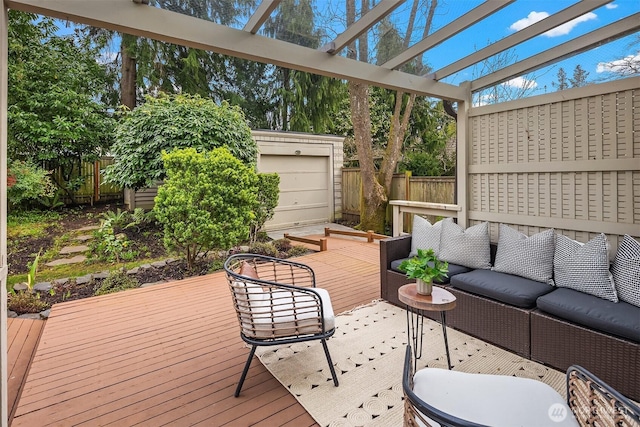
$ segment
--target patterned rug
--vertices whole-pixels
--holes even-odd
[[[259,347],[256,353],[263,364],[297,399],[315,420],[322,426],[401,426],[403,409],[401,384],[405,351],[407,340],[406,311],[385,302],[377,302],[336,317],[336,334],[327,341],[340,385],[334,388],[326,359],[320,341],[275,347]],[[448,338],[453,369],[458,371],[510,375],[532,378],[546,382],[564,396],[565,379],[564,374],[518,356],[452,329],[448,329]],[[418,369],[424,366],[446,368],[446,360],[441,325],[425,318],[423,352],[422,359],[418,361]]]

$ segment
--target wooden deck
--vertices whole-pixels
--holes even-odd
[[[29,366],[35,353],[45,322],[41,320],[9,318],[7,330],[8,354],[8,377],[7,381],[8,389],[8,407],[10,419],[17,407],[18,399],[24,384]]]
[[[13,420],[12,426],[71,425],[216,425],[308,426],[316,423],[288,392],[255,358],[240,397],[234,398],[233,393],[249,351],[239,337],[239,328],[224,275],[220,272],[206,276],[55,305],[46,323]],[[335,312],[340,313],[379,298],[379,244],[330,236],[327,250],[296,259],[312,266],[316,273],[318,285],[329,290]]]

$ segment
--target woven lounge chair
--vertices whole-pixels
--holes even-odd
[[[404,425],[409,426],[460,426],[464,427],[535,426],[619,426],[640,427],[640,408],[587,371],[578,366],[571,366],[567,372],[567,402],[553,388],[539,381],[511,376],[474,374],[431,368],[422,369],[414,374],[414,365],[410,346],[407,346],[404,369],[403,386],[405,396]]]
[[[326,290],[316,287],[314,272],[308,265],[270,257],[252,254],[237,254],[228,258],[224,265],[234,304],[240,325],[242,339],[252,346],[246,363],[235,393],[238,397],[257,347],[287,344],[313,340],[321,340],[335,387],[339,384],[326,342],[335,332],[335,319],[329,295]]]

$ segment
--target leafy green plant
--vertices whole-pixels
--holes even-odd
[[[31,264],[27,276],[27,285],[29,292],[32,292],[36,282],[36,277],[38,266],[38,264],[40,256],[42,249],[41,249],[36,256],[34,260]]]
[[[7,192],[7,198],[10,205],[13,208],[19,207],[29,201],[36,201],[43,198],[52,197],[56,194],[56,187],[50,177],[50,172],[30,162],[15,160],[8,164],[9,173],[15,180],[14,184],[8,187]]]
[[[139,281],[135,278],[128,275],[123,270],[120,270],[113,272],[105,279],[102,282],[96,290],[94,294],[97,296],[113,293],[129,289],[138,288],[140,285]]]
[[[52,196],[45,195],[45,196],[39,198],[38,201],[43,207],[50,209],[57,209],[66,205],[62,200],[60,191],[56,191]]]
[[[106,220],[99,229],[93,232],[94,239],[92,240],[90,248],[97,258],[104,261],[113,262],[118,262],[132,260],[139,253],[130,248],[131,244],[124,234],[116,234],[112,226]]]
[[[412,279],[420,279],[426,282],[430,282],[441,279],[446,278],[448,274],[448,263],[438,260],[433,249],[418,249],[417,256],[402,262],[398,268],[406,273],[407,278]]]
[[[258,242],[253,244],[249,247],[249,253],[253,253],[256,254],[269,256],[274,257],[278,257],[278,249],[271,243]]]
[[[30,313],[38,313],[49,308],[49,306],[45,301],[41,300],[39,292],[34,293],[27,291],[14,292],[8,296],[7,309],[13,311],[19,314]]]
[[[251,225],[250,232],[250,243],[255,243],[258,239],[259,233],[266,222],[273,217],[276,206],[277,208],[279,197],[279,189],[280,177],[275,173],[259,173],[257,182],[258,190],[257,194],[258,202],[254,211],[255,215],[255,219]]]
[[[164,242],[167,249],[181,252],[185,254],[188,266],[192,268],[199,252],[206,253],[214,248],[227,250],[247,238],[249,233],[249,225],[254,219],[253,211],[256,205],[256,186],[257,178],[253,168],[247,166],[237,159],[225,148],[217,148],[210,152],[200,153],[194,149],[189,148],[162,154],[168,176],[165,182],[159,189],[154,208],[157,219],[164,227]]]
[[[131,216],[128,211],[118,208],[116,212],[112,211],[109,211],[102,213],[102,218],[101,222],[103,227],[110,227],[116,229],[121,229],[125,228],[131,219]]]
[[[241,110],[224,102],[219,105],[212,100],[192,95],[172,95],[160,94],[157,98],[147,97],[145,103],[131,111],[124,112],[115,130],[115,142],[110,150],[116,159],[115,163],[107,167],[104,174],[106,181],[125,187],[136,189],[148,187],[165,178],[166,174],[161,153],[191,147],[205,152],[220,147],[227,147],[233,156],[250,166],[255,166],[257,155],[257,146]]]

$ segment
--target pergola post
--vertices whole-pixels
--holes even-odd
[[[466,95],[466,101],[458,101],[457,122],[456,169],[456,191],[457,199],[455,202],[460,208],[457,218],[459,224],[463,227],[467,228],[468,214],[469,209],[468,202],[468,158],[470,138],[469,111],[472,102],[471,87],[471,82],[465,82],[460,86],[465,89]]]
[[[7,333],[7,291],[6,287],[7,269],[7,150],[7,109],[8,73],[8,10],[3,3],[0,13],[0,297],[0,407],[0,426],[4,427],[8,426],[8,377],[7,360],[8,356]]]

